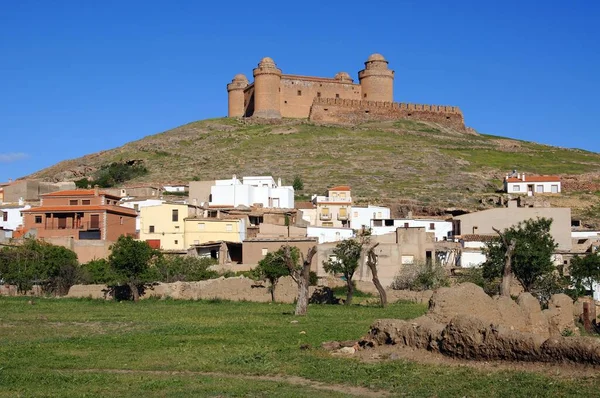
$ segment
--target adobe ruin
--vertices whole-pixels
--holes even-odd
[[[354,124],[366,121],[408,119],[432,122],[459,129],[465,129],[462,111],[455,106],[425,105],[393,102],[393,93],[394,71],[389,69],[387,60],[381,54],[372,54],[365,63],[365,68],[358,73],[359,83],[355,83],[348,73],[340,72],[331,78],[284,74],[270,57],[263,58],[253,70],[254,82],[250,83],[244,74],[237,74],[227,86],[228,96],[228,117],[287,118],[307,118],[312,121],[339,124]]]

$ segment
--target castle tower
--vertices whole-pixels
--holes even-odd
[[[273,60],[269,57],[265,57],[259,62],[258,67],[253,70],[254,80],[254,111],[253,116],[265,118],[281,118],[280,107],[280,85],[282,72],[277,67]]]
[[[369,101],[376,101],[393,102],[393,87],[394,71],[388,68],[388,62],[381,54],[372,54],[365,63],[365,68],[359,72],[359,78],[362,94],[362,99]]]
[[[228,97],[228,117],[241,117],[245,116],[245,105],[244,90],[248,85],[248,79],[242,74],[238,74],[233,78],[232,82],[227,85]]]

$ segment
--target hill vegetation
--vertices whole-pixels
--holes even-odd
[[[29,176],[50,180],[75,180],[94,176],[113,163],[136,163],[148,170],[127,183],[166,183],[229,178],[233,175],[272,175],[291,185],[296,176],[304,182],[303,194],[319,193],[336,184],[350,184],[359,203],[377,203],[391,205],[396,213],[409,207],[432,214],[440,214],[447,208],[474,209],[483,207],[489,198],[497,196],[505,173],[515,169],[532,174],[558,174],[564,178],[565,194],[548,198],[552,205],[573,207],[575,215],[593,221],[597,218],[600,201],[600,154],[578,149],[567,149],[495,136],[453,130],[436,124],[404,120],[392,122],[373,122],[351,127],[317,125],[303,120],[287,120],[264,122],[223,118],[193,122],[159,134],[149,136],[114,149],[59,163]]]

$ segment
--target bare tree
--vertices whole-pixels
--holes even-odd
[[[510,242],[507,242],[507,237],[497,229],[493,227],[492,228],[500,237],[505,247],[507,248],[505,254],[505,260],[503,268],[502,276],[502,280],[500,288],[500,296],[510,297],[510,288],[512,277],[512,256],[514,252],[516,245],[516,239],[512,238]]]
[[[312,246],[308,251],[306,257],[295,247],[293,248],[288,245],[283,247],[284,260],[287,267],[292,278],[298,286],[298,294],[297,303],[295,311],[295,315],[306,315],[307,311],[309,297],[310,271],[312,260],[317,251],[317,246]],[[299,255],[301,258],[301,264],[298,263],[300,262]]]
[[[385,290],[381,284],[378,277],[377,268],[377,263],[378,257],[375,253],[375,248],[380,244],[376,242],[376,244],[367,249],[367,265],[371,271],[373,283],[378,291],[380,298],[380,303],[381,307],[385,307],[387,304],[387,296]]]

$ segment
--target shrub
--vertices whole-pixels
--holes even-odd
[[[155,265],[155,272],[157,281],[168,283],[179,281],[199,281],[218,277],[218,273],[210,268],[218,262],[211,258],[185,257],[174,255],[165,255],[157,261]]]
[[[418,262],[413,264],[404,264],[391,285],[392,289],[399,290],[411,290],[420,291],[434,289],[445,286],[449,286],[449,279],[443,267],[439,264]]]

